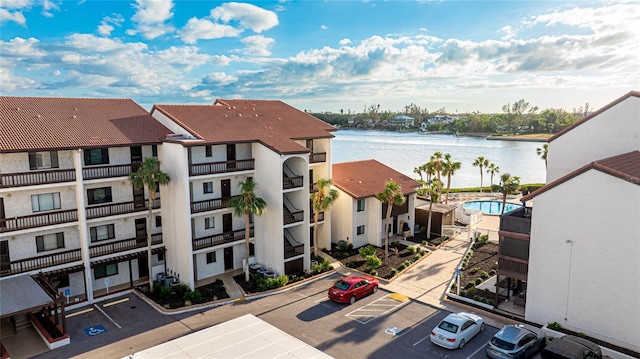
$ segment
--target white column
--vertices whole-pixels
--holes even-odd
[[[85,197],[84,183],[82,171],[83,162],[82,149],[78,149],[73,156],[76,179],[76,202],[78,222],[78,227],[83,264],[85,268],[84,272],[86,287],[86,295],[88,303],[93,303],[93,285],[92,272],[90,264],[90,259],[89,248],[90,238],[88,233],[86,220]]]

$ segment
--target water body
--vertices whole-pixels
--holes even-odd
[[[508,173],[521,178],[521,183],[544,183],[546,175],[544,162],[536,153],[536,148],[542,147],[542,142],[509,141],[487,140],[483,138],[467,137],[456,137],[452,135],[424,135],[416,133],[352,130],[341,130],[334,132],[332,162],[337,163],[370,159],[374,159],[412,178],[419,177],[413,172],[414,168],[428,162],[432,154],[437,151],[451,154],[453,161],[461,162],[461,169],[456,172],[451,181],[451,186],[455,188],[480,186],[480,169],[471,165],[478,156],[483,156],[500,167],[500,173]],[[486,187],[490,184],[490,175],[485,172],[483,182]],[[493,184],[499,183],[499,174],[494,176]],[[445,185],[447,180],[443,178]]]

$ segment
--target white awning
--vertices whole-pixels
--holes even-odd
[[[8,316],[17,313],[36,308],[44,307],[52,304],[53,300],[38,284],[30,275],[26,274],[20,276],[1,279],[0,284],[1,293],[0,298],[0,317]]]

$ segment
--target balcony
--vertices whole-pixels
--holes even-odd
[[[319,212],[318,215],[318,223],[323,222],[324,220],[324,216],[325,212]],[[315,213],[311,213],[311,217],[310,218],[311,224],[314,224],[315,222]]]
[[[317,163],[326,162],[326,152],[321,152],[317,153],[310,153],[309,158],[309,162],[312,163]]]
[[[285,208],[283,211],[283,221],[284,225],[290,224],[303,221],[304,217],[304,211],[300,210],[300,211],[291,212]]]
[[[221,233],[209,236],[197,238],[193,239],[192,243],[192,247],[193,251],[201,249],[208,248],[219,245],[233,242],[245,239],[245,229],[244,229]],[[254,235],[254,228],[251,226],[249,235],[251,239]]]
[[[314,193],[318,191],[318,186],[317,182],[313,183],[310,183],[309,186],[309,191],[310,193]]]
[[[499,256],[498,261],[498,272],[500,276],[506,276],[512,278],[523,280],[527,281],[528,267],[528,261],[520,259],[507,257]]]
[[[106,178],[127,176],[131,173],[137,171],[141,163],[136,162],[136,163],[122,165],[102,166],[98,166],[86,167],[82,169],[83,177],[84,180],[88,180]]]
[[[89,247],[90,258],[93,258],[116,253],[147,247],[147,236],[141,236],[139,237],[115,241],[107,243],[93,245]],[[152,245],[158,245],[163,243],[162,237],[162,233],[160,233],[151,235]]]
[[[500,216],[500,231],[504,231],[529,235],[531,230],[531,222],[532,208],[523,207],[509,212],[507,214]]]
[[[86,211],[87,219],[91,219],[110,216],[144,211],[148,210],[148,199],[143,201],[135,201],[118,203],[87,207]],[[160,208],[160,199],[154,200],[152,205],[154,210]]]
[[[229,202],[230,198],[219,198],[215,199],[200,201],[191,202],[191,213],[198,213],[210,211],[219,209],[228,208],[229,206]]]
[[[58,211],[11,218],[0,219],[0,233],[46,226],[72,222],[78,221],[77,213],[77,209],[72,210]]]
[[[7,263],[3,261],[0,267],[0,276],[2,277],[27,272],[64,264],[76,262],[82,260],[81,249],[75,249],[66,251],[43,255],[42,256],[27,258],[19,260],[11,261]]]
[[[0,174],[0,188],[20,187],[34,185],[70,182],[75,181],[75,169],[67,169],[65,170],[54,170],[31,172]]]
[[[303,176],[299,176],[289,177],[285,176],[283,179],[283,188],[284,190],[289,189],[302,187],[303,185]]]
[[[234,172],[250,170],[254,170],[254,159],[249,159],[247,160],[243,160],[227,161],[207,163],[195,164],[190,165],[189,170],[189,176],[196,176]]]

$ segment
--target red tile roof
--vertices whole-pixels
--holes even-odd
[[[368,160],[340,163],[332,165],[332,183],[337,187],[354,198],[358,199],[370,197],[383,191],[387,181],[394,180],[401,188],[403,194],[408,195],[416,192],[416,188],[420,187],[420,183],[397,171],[375,160]]]
[[[148,112],[130,99],[52,98],[0,96],[0,152],[15,152],[60,149],[127,146],[134,144],[159,144],[171,131],[150,116]]]
[[[542,193],[559,185],[591,169],[597,170],[635,184],[640,186],[640,151],[636,150],[631,152],[595,161],[582,167],[531,193],[521,198],[521,201],[527,201]]]
[[[292,140],[296,140],[334,137],[330,132],[336,130],[336,128],[304,112],[298,110],[280,101],[274,100],[227,100],[219,99],[212,105],[155,105],[151,112],[158,111],[167,116],[197,138],[211,144],[249,142],[259,142],[279,153],[304,153],[310,150]]]
[[[640,91],[630,91],[630,92],[615,100],[596,111],[589,115],[558,132],[548,139],[547,142],[551,142],[564,134],[570,131],[574,128],[595,117],[616,105],[630,97],[640,97]]]

